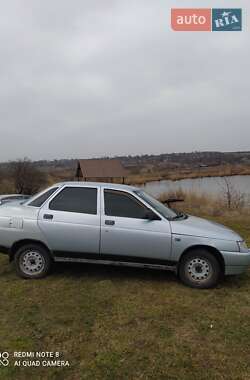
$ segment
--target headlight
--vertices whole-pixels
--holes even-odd
[[[239,252],[248,252],[248,247],[245,241],[237,241],[238,249],[239,247]]]

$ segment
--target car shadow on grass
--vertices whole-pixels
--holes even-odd
[[[169,271],[140,268],[109,266],[98,264],[99,265],[91,264],[63,263],[56,263],[53,267],[53,271],[51,275],[58,277],[69,277],[77,279],[88,278],[90,277],[99,280],[114,280],[112,281],[121,280],[138,280],[160,282],[165,281],[174,282],[178,282],[178,278],[173,272]]]
[[[110,280],[116,282],[121,281],[138,281],[159,283],[172,284],[181,284],[177,276],[173,272],[169,271],[140,268],[109,266],[98,264],[60,263],[55,263],[49,277],[49,281],[57,280],[62,278],[71,279],[75,281],[79,280],[90,279],[98,281],[103,280]],[[232,276],[227,276],[223,278],[215,289],[219,289],[223,288],[227,289],[236,290],[240,288],[245,288],[246,290],[250,288],[250,270],[240,275]],[[6,281],[16,281],[20,280],[15,273],[14,265],[9,263],[6,257],[1,259],[0,278]]]
[[[88,279],[90,278],[97,281],[110,280],[115,282],[118,281],[138,281],[159,283],[182,284],[174,272],[154,269],[111,266],[90,264],[66,263],[55,263],[51,275],[57,278],[60,277],[70,278],[76,280]],[[249,271],[240,275],[232,276],[227,276],[223,277],[215,289],[227,288],[233,290],[244,287],[247,288],[250,286],[250,271]]]
[[[233,275],[225,276],[223,280],[221,281],[221,285],[225,287],[235,289],[239,288],[246,287],[246,288],[250,286],[250,272],[248,271],[244,273],[239,275]]]

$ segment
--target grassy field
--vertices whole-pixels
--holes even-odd
[[[0,259],[0,351],[61,351],[62,359],[70,361],[70,368],[36,368],[0,367],[0,379],[60,379],[81,380],[79,379],[122,380],[170,379],[177,380],[250,379],[250,272],[240,276],[225,279],[216,289],[203,291],[190,289],[181,285],[173,274],[164,272],[95,266],[63,265],[56,265],[53,274],[44,280],[26,281],[16,277],[13,267],[9,265],[7,257],[2,255]],[[217,220],[234,228],[250,242],[250,218],[245,216],[236,218],[220,216]]]

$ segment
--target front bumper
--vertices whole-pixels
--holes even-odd
[[[250,250],[246,251],[248,252],[235,252],[221,251],[221,253],[224,259],[225,265],[225,275],[229,275],[240,274],[246,271],[250,265]]]

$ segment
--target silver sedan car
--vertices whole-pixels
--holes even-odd
[[[223,275],[241,274],[250,266],[250,253],[244,240],[235,232],[219,224],[196,217],[177,212],[165,206],[139,188],[107,183],[69,182],[57,184],[32,198],[23,204],[17,205],[6,204],[0,207],[0,251],[9,255],[10,261],[14,261],[17,273],[22,277],[34,279],[44,277],[49,271],[53,262],[74,262],[150,268],[174,271],[185,284],[197,288],[209,288],[215,286]]]

